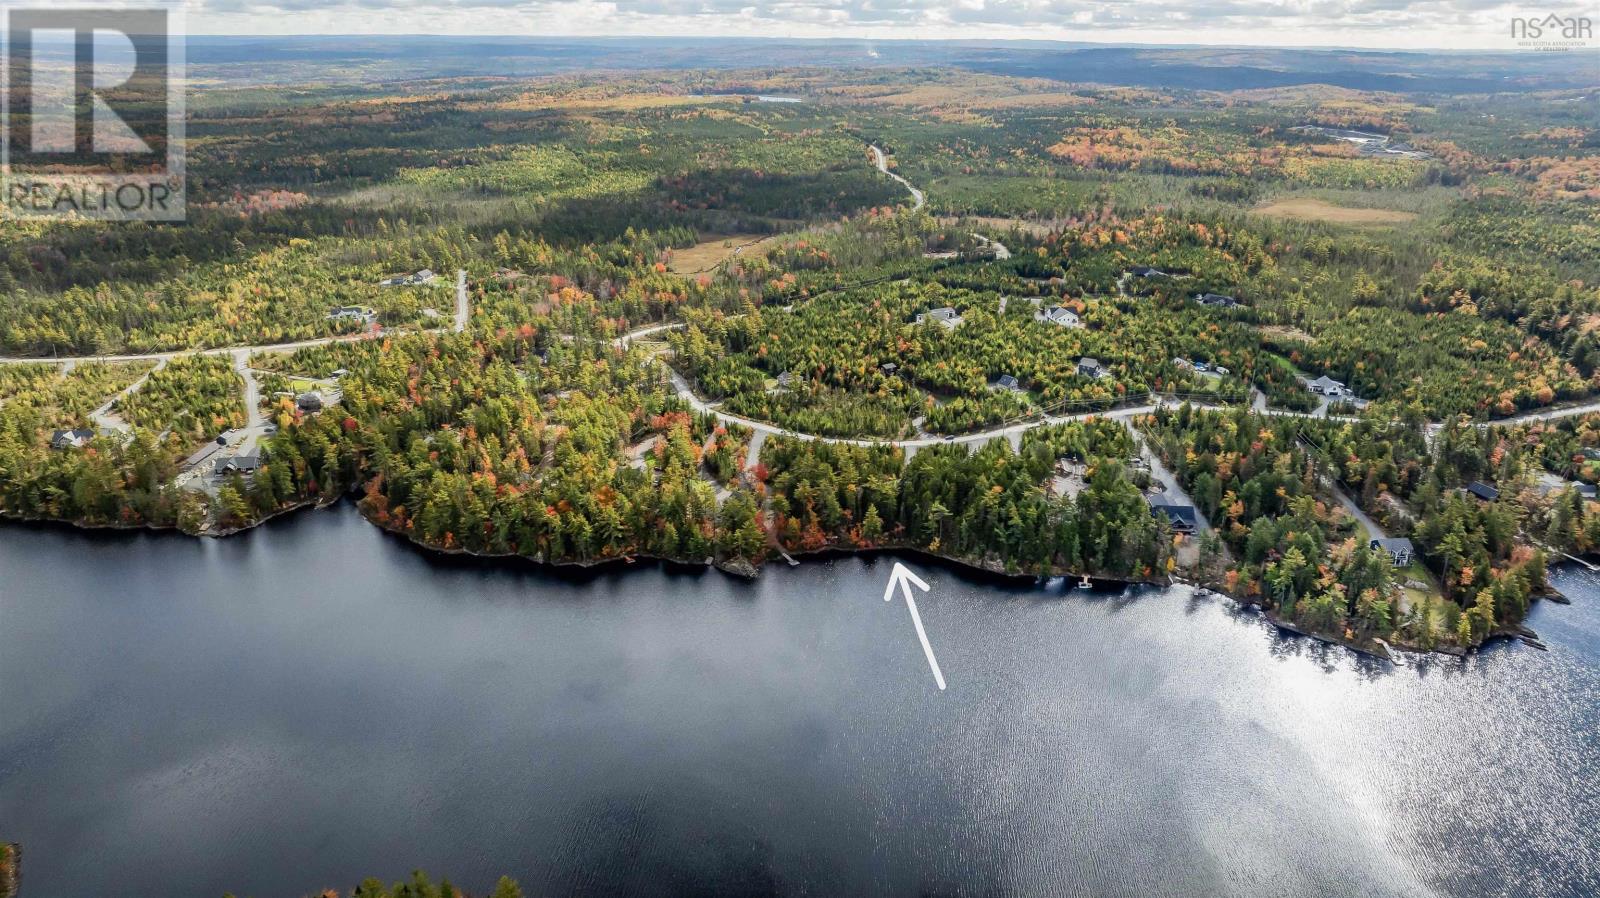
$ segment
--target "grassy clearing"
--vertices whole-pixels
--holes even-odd
[[[1388,226],[1413,221],[1418,217],[1417,213],[1391,209],[1369,208],[1354,208],[1335,205],[1322,200],[1308,197],[1286,197],[1255,207],[1252,211],[1257,214],[1303,221],[1316,221],[1355,226]]]
[[[734,255],[737,249],[741,256],[755,255],[764,252],[779,235],[735,234],[724,236],[710,236],[693,246],[685,249],[674,250],[668,268],[676,274],[697,274],[710,271]]]

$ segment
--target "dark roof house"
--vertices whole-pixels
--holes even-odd
[[[1195,299],[1199,304],[1207,306],[1226,307],[1232,307],[1238,305],[1237,300],[1231,296],[1207,292],[1209,293],[1197,294]]]
[[[1082,376],[1094,378],[1099,378],[1104,376],[1108,373],[1104,366],[1096,359],[1092,357],[1083,357],[1078,361],[1077,368],[1077,373]]]
[[[322,395],[314,390],[297,395],[296,400],[296,407],[303,412],[314,412],[321,411],[325,405]]]
[[[50,445],[55,449],[70,449],[81,448],[94,438],[95,432],[91,430],[81,429],[57,430],[52,434]]]
[[[1497,500],[1499,496],[1498,490],[1494,487],[1479,481],[1474,481],[1465,488],[1466,492],[1484,501],[1492,502]]]
[[[992,384],[993,387],[1006,390],[1020,390],[1020,384],[1016,377],[1009,374],[1000,374]]]
[[[1381,551],[1388,554],[1394,567],[1404,567],[1410,565],[1415,555],[1414,547],[1411,540],[1404,538],[1373,538],[1369,544],[1369,548],[1375,551]]]
[[[232,473],[253,474],[260,468],[261,460],[258,452],[250,452],[216,460],[214,464],[214,472],[220,475]]]
[[[1193,534],[1198,530],[1198,514],[1194,506],[1180,505],[1174,505],[1154,500],[1148,500],[1153,517],[1167,522],[1174,533]]]

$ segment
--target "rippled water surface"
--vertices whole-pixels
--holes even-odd
[[[770,567],[757,584],[645,566],[571,579],[524,566],[437,561],[375,531],[347,507],[293,518],[226,542],[0,527],[0,837],[24,843],[23,896],[289,896],[423,867],[481,893],[504,871],[532,894],[641,894],[1479,895],[1590,896],[1600,888],[1600,578],[1570,570],[1557,577],[1573,606],[1539,605],[1531,621],[1552,650],[1502,644],[1465,661],[1435,657],[1395,668],[1275,632],[1255,615],[1177,590],[1118,595],[997,584],[911,560],[934,590],[918,604],[950,689],[937,692],[903,603],[881,601],[891,558]]]

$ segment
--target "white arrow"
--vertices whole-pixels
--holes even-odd
[[[923,625],[910,587],[912,583],[925,592],[930,590],[929,586],[901,563],[895,562],[883,599],[887,602],[891,601],[897,584],[905,598],[913,623],[937,685],[941,691],[945,690],[946,685]]]

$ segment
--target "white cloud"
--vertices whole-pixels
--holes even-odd
[[[1530,6],[1492,0],[1152,0],[818,0],[353,0],[187,0],[189,32],[199,34],[426,34],[558,36],[591,35],[763,36],[796,38],[1021,39],[1187,44],[1510,49],[1510,17],[1529,14]],[[1558,0],[1537,5],[1536,12],[1594,16],[1591,3]]]

